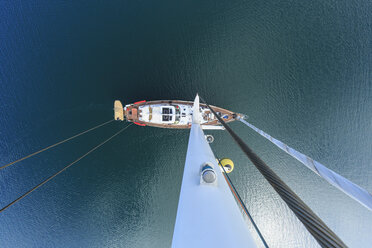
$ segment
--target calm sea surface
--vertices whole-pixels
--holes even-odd
[[[114,0],[110,1],[0,0],[0,166],[112,118],[113,100],[119,99],[126,103],[142,100],[173,99],[192,100],[197,92],[211,104],[247,114],[251,123],[372,192],[372,3],[366,0],[264,1],[228,1]],[[171,245],[188,138],[187,130],[167,130],[132,126],[123,133],[0,215],[0,247],[94,247],[165,248]],[[232,127],[329,226],[349,247],[372,247],[372,213],[335,189],[303,166],[241,123],[232,123]],[[225,132],[213,131],[215,141],[211,146],[218,157],[231,157],[237,167],[231,177],[271,248],[318,247],[314,240]],[[0,171],[0,207],[4,206],[126,125],[115,122],[63,145]]]

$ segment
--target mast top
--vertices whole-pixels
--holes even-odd
[[[196,124],[200,124],[200,105],[199,98],[198,94],[197,94],[194,101],[193,110],[193,114],[192,121],[193,125],[194,123]]]

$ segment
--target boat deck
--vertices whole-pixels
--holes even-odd
[[[192,109],[193,102],[189,101],[175,100],[159,100],[157,101],[142,101],[127,105],[126,105],[124,113],[127,121],[133,122],[138,125],[145,126],[150,126],[163,128],[182,129],[189,129],[191,126],[191,121],[187,122],[187,124],[183,124],[171,122],[167,123],[156,123],[153,119],[152,106],[165,106],[167,107],[172,106],[178,108],[178,106],[186,106]],[[218,121],[207,107],[205,104],[200,104],[200,108],[204,111],[201,117],[204,122],[202,125],[206,127],[207,126],[220,126]],[[240,114],[215,106],[210,106],[221,116],[222,116],[227,123],[235,120],[236,117]],[[146,106],[150,107],[148,109],[149,112],[143,113],[141,109]],[[187,116],[183,113],[182,117],[191,119],[192,113],[189,113]],[[143,120],[143,115],[147,115],[148,122]]]

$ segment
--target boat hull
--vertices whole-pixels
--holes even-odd
[[[124,116],[127,121],[142,126],[147,126],[163,128],[180,129],[190,129],[191,127],[193,111],[192,110],[193,102],[189,101],[175,100],[159,100],[157,101],[141,101],[126,105],[124,108]],[[201,125],[203,129],[223,129],[216,118],[207,107],[205,104],[200,104],[200,116],[202,121]],[[215,106],[211,106],[227,123],[235,121],[240,114]]]

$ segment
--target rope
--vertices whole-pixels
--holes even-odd
[[[312,235],[321,247],[338,247],[342,248],[347,247],[337,235],[330,230],[324,222],[301,200],[265,163],[265,162],[254,153],[244,142],[216,113],[204,100],[203,101],[229,133],[242,150],[271,185],[279,195]]]
[[[7,164],[0,167],[0,171],[1,170],[7,167],[22,161],[26,159],[34,156],[42,152],[50,149],[61,144],[73,139],[91,131],[92,131],[113,121],[115,120],[111,120],[106,122],[105,122],[87,130],[73,136],[69,138],[63,140],[54,144],[44,148],[38,151],[24,157],[12,162]]]
[[[220,160],[218,160],[218,162],[222,168],[224,172],[225,173],[222,173],[231,191],[248,217],[253,225],[263,244],[265,248],[269,248],[269,247],[266,242],[258,227],[254,221],[253,219],[241,198],[238,192],[232,182],[230,178],[226,172],[223,166],[220,162]]]
[[[132,123],[130,124],[119,131],[93,148],[83,155],[69,164],[53,175],[49,177],[28,191],[7,205],[1,209],[0,208],[0,213],[2,212],[14,204],[22,199],[28,195],[32,192],[48,182],[49,181],[76,163],[91,153],[103,145],[122,132],[130,126],[132,125]]]

